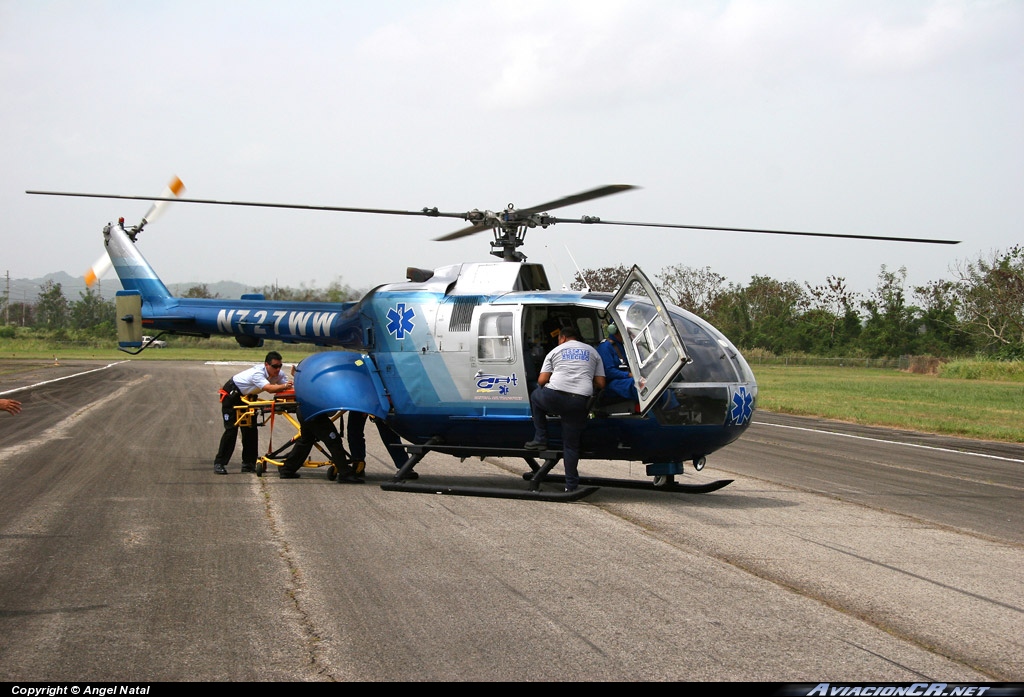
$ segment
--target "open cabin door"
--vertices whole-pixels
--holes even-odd
[[[635,264],[626,279],[617,291],[606,309],[615,322],[623,339],[627,361],[637,389],[641,414],[646,414],[660,399],[682,367],[690,362],[681,339],[659,294],[644,273]]]

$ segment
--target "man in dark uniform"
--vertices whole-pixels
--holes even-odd
[[[368,415],[361,412],[349,412],[347,438],[353,461],[353,466],[357,475],[361,475],[365,467],[366,450],[364,430]],[[400,470],[408,458],[405,450],[401,445],[401,438],[379,418],[372,417],[381,439],[396,468]],[[419,474],[411,469],[406,475],[406,479],[418,479]]]
[[[330,458],[337,471],[337,482],[342,483],[364,483],[351,465],[349,457],[341,443],[341,437],[329,414],[322,414],[303,421],[300,409],[296,414],[300,422],[300,435],[279,470],[279,476],[284,479],[299,478],[299,470],[304,464],[312,448],[317,441],[324,443],[328,450]]]

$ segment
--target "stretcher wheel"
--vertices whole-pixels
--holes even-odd
[[[331,464],[327,471],[327,479],[330,481],[336,481],[338,474],[338,470],[335,464]]]
[[[255,466],[255,471],[257,476],[261,478],[265,471],[266,467],[264,462],[257,462]]]

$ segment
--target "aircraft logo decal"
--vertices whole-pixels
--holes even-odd
[[[479,372],[474,376],[478,392],[492,392],[497,388],[498,393],[503,396],[507,396],[510,390],[510,386],[518,386],[518,378],[514,372],[509,376],[504,376]]]
[[[411,333],[415,325],[412,320],[415,316],[415,312],[412,308],[406,309],[406,303],[397,303],[395,308],[388,310],[387,317],[389,321],[387,328],[388,332],[393,335],[397,339],[402,341],[405,337],[406,333]]]
[[[751,418],[753,413],[753,395],[748,391],[746,387],[742,386],[732,393],[731,399],[730,422],[734,425],[741,425],[748,422]]]

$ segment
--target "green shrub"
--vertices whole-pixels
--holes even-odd
[[[986,359],[966,359],[953,361],[940,367],[939,376],[945,378],[971,380],[982,380],[1020,382],[1024,382],[1024,360],[1010,361],[1002,361]]]

